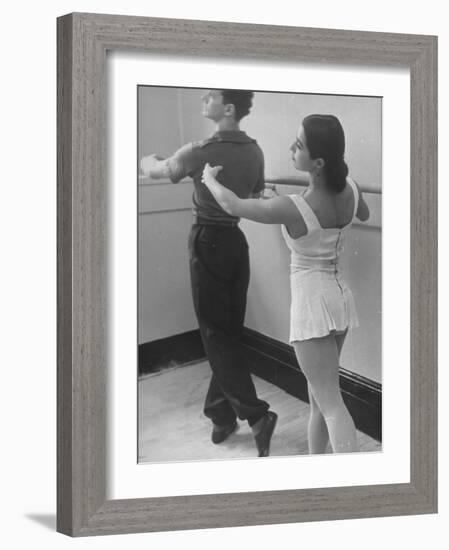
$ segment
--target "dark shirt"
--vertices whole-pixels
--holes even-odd
[[[216,133],[209,139],[190,143],[182,147],[167,161],[172,182],[176,183],[186,176],[190,176],[194,180],[193,211],[194,215],[213,221],[238,221],[239,218],[228,215],[218,204],[209,190],[201,181],[203,169],[207,162],[212,166],[220,165],[224,167],[217,177],[218,181],[234,192],[241,198],[248,198],[253,193],[261,192],[264,188],[264,160],[263,153],[257,142],[242,131],[221,131]]]

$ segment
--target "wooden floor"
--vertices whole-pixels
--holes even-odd
[[[143,377],[139,381],[139,463],[241,458],[258,456],[251,430],[246,422],[239,421],[239,427],[227,440],[217,446],[210,441],[211,429],[211,422],[203,415],[202,408],[210,377],[210,368],[207,362],[175,367]],[[307,426],[309,405],[288,394],[282,390],[254,376],[254,381],[259,397],[270,403],[270,408],[278,414],[279,418],[271,443],[270,456],[288,456],[308,453],[307,440]],[[381,452],[381,443],[358,431],[358,438],[361,452]]]

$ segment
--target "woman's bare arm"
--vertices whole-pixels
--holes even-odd
[[[203,173],[203,181],[223,209],[230,215],[247,219],[257,222],[267,224],[283,224],[288,225],[294,223],[298,220],[299,214],[298,210],[289,198],[284,196],[279,196],[264,200],[254,199],[241,199],[233,192],[220,184],[215,177],[223,167],[218,166],[212,167],[206,163]]]
[[[369,208],[363,197],[362,191],[361,190],[359,186],[355,180],[353,180],[358,190],[359,198],[356,214],[356,216],[359,220],[363,222],[368,220],[370,213]]]

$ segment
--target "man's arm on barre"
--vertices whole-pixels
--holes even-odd
[[[168,163],[168,159],[165,159],[156,155],[157,154],[153,154],[142,158],[140,164],[140,168],[143,174],[152,178],[153,179],[170,178],[170,171]]]

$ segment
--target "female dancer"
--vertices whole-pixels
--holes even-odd
[[[291,252],[291,304],[290,341],[293,345],[300,366],[308,382],[310,405],[308,435],[309,453],[324,453],[329,440],[334,452],[353,452],[358,450],[354,423],[343,401],[339,384],[339,358],[348,329],[359,325],[352,293],[341,276],[339,269],[339,259],[347,233],[355,217],[363,221],[369,218],[369,210],[356,183],[348,177],[348,168],[344,160],[345,138],[339,119],[331,115],[309,115],[302,122],[290,151],[296,169],[309,172],[309,185],[304,193],[277,197],[267,200],[241,199],[217,181],[217,174],[223,169],[222,175],[226,180],[226,167],[205,165],[202,179],[223,209],[231,215],[269,224],[282,224],[282,233]]]

